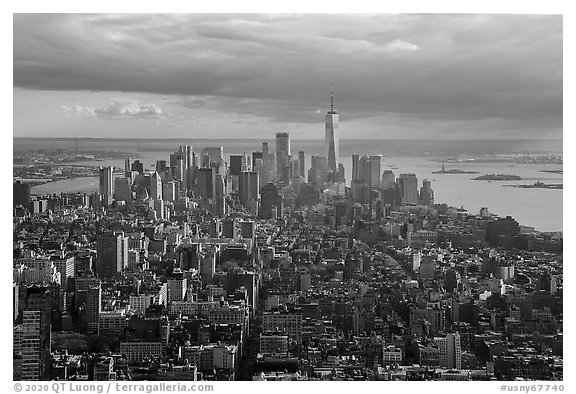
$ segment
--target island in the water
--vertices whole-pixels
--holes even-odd
[[[434,174],[474,174],[478,173],[478,171],[464,170],[456,169],[452,169],[446,170],[444,164],[442,164],[442,166],[441,170],[432,172]]]
[[[556,190],[563,189],[563,184],[546,184],[539,181],[537,181],[537,182],[533,184],[521,185],[503,185],[507,187],[524,188],[533,189],[531,188],[545,189],[549,189]]]
[[[562,175],[563,174],[563,170],[542,170],[539,172],[548,173],[558,174]]]
[[[516,175],[502,174],[485,174],[487,175],[482,175],[472,179],[473,180],[479,180],[498,181],[506,181],[519,180],[523,179],[521,177]]]

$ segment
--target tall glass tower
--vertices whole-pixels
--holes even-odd
[[[328,171],[331,172],[337,171],[339,160],[339,139],[338,132],[339,116],[338,112],[334,110],[334,93],[332,88],[331,95],[331,106],[325,117],[325,141],[328,163]]]

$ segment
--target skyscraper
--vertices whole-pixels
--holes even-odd
[[[269,183],[263,187],[261,191],[261,196],[260,217],[265,219],[269,219],[283,216],[282,215],[282,198],[278,191],[278,189],[275,184]]]
[[[328,171],[334,172],[338,170],[339,154],[339,138],[338,133],[339,117],[338,113],[334,109],[334,94],[332,89],[331,96],[331,106],[325,117],[325,140],[328,162]]]
[[[431,183],[428,179],[424,179],[423,182],[420,193],[420,202],[421,204],[426,206],[430,206],[434,205],[434,192],[431,187]]]
[[[191,178],[193,162],[193,150],[192,146],[188,145],[182,145],[179,149],[181,154],[183,167],[182,173],[183,179],[182,177],[183,187],[189,190],[191,187]]]
[[[259,196],[259,179],[258,174],[254,171],[246,171],[241,173],[240,177],[239,188],[239,194],[240,202],[245,206],[249,206],[249,203],[254,200],[258,200]]]
[[[369,185],[373,188],[380,188],[381,166],[381,155],[371,155],[369,158],[370,166],[370,170]]]
[[[98,238],[96,244],[98,262],[97,265],[97,271],[99,276],[103,278],[106,277],[108,278],[113,277],[122,271],[128,264],[128,238],[124,237],[123,233],[115,234],[103,235]]]
[[[277,172],[278,180],[283,182],[288,185],[289,181],[289,167],[290,145],[290,140],[289,133],[285,132],[276,133],[275,145],[276,155],[276,168]]]
[[[156,170],[151,176],[150,183],[150,191],[151,189],[150,197],[154,200],[162,200],[163,194],[162,185],[162,181],[160,176]]]
[[[21,181],[16,181],[13,185],[13,206],[21,205],[27,209],[29,205],[31,200],[31,188],[30,184],[26,183],[22,183]]]
[[[51,316],[51,300],[49,288],[42,286],[33,285],[26,288],[24,299],[26,307],[23,312],[22,331],[22,362],[21,366],[22,372],[22,380],[30,381],[39,380],[49,380],[49,375]]]
[[[319,187],[322,186],[327,179],[327,174],[328,170],[327,163],[327,158],[322,156],[311,156],[311,167],[309,171],[309,182]]]
[[[381,188],[384,190],[394,189],[395,187],[395,176],[392,170],[386,170],[382,173],[381,182]]]
[[[99,174],[99,193],[102,195],[112,196],[114,192],[113,173],[113,167],[100,167]]]
[[[86,308],[85,306],[86,318],[87,330],[88,334],[99,334],[99,320],[100,314],[102,310],[102,292],[101,285],[100,284],[89,287],[86,294]]]
[[[461,370],[461,342],[459,333],[449,333],[444,337],[435,337],[434,342],[438,348],[440,353],[440,366],[444,368]]]
[[[417,179],[415,174],[400,174],[398,180],[398,184],[400,191],[400,198],[402,204],[417,204],[418,200]]]
[[[360,157],[358,154],[354,153],[352,156],[352,180],[359,180],[359,163]]]
[[[300,177],[304,178],[305,176],[305,152],[303,151],[299,151],[298,160],[300,168],[299,169],[299,173]]]
[[[197,184],[198,182],[198,194],[202,197],[209,198],[213,198],[215,194],[215,172],[214,168],[208,167],[198,169]]]
[[[132,197],[130,183],[130,179],[125,177],[126,178],[116,178],[114,183],[115,195],[115,200],[120,201],[125,201],[127,205],[132,203]]]
[[[242,166],[244,158],[244,156],[242,155],[231,155],[229,161],[230,161],[229,172],[230,170],[230,175],[236,176],[240,176],[242,171]]]

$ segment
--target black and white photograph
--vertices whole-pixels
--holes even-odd
[[[542,13],[323,13],[13,13],[13,118],[10,150],[13,172],[12,242],[13,260],[12,303],[12,377],[15,391],[83,392],[168,391],[215,391],[220,381],[380,382],[377,391],[416,381],[451,381],[441,391],[497,380],[489,391],[571,391],[564,387],[563,140],[563,14]]]

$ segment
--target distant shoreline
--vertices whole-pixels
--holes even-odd
[[[260,138],[144,138],[128,137],[130,138],[120,137],[117,138],[113,137],[15,137],[14,135],[13,140],[31,140],[36,141],[40,140],[61,141],[138,141],[155,142],[178,141],[254,141],[258,142],[275,139],[271,138],[266,139]],[[446,141],[455,142],[478,141],[519,142],[531,141],[530,142],[538,141],[557,142],[562,143],[564,139],[484,139],[480,138],[474,139],[417,139],[395,138],[341,138],[340,141],[350,141],[354,142],[361,141]],[[295,138],[291,138],[291,141],[324,141],[323,139],[313,138],[309,139]]]

